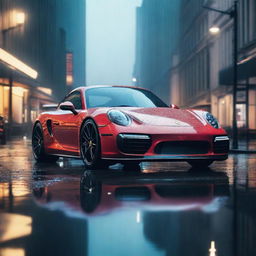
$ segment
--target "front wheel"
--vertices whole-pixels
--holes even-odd
[[[213,160],[191,160],[187,162],[194,168],[201,169],[206,168],[214,162]]]
[[[95,123],[92,119],[87,119],[82,126],[80,134],[80,154],[82,159],[84,163],[87,168],[92,169],[99,168],[103,162],[101,159],[101,150],[100,139],[97,127]]]

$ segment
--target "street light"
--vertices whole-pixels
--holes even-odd
[[[233,138],[232,145],[233,149],[237,149],[238,147],[238,139],[237,118],[236,114],[237,96],[237,87],[238,73],[237,75],[238,67],[237,63],[238,59],[238,55],[237,57],[238,51],[238,12],[237,7],[238,3],[237,0],[234,0],[233,8],[229,11],[224,11],[212,8],[207,6],[203,6],[203,8],[207,9],[210,11],[221,13],[228,16],[233,19],[233,24],[234,38],[233,43],[234,41],[233,52],[233,71],[234,69],[233,76],[233,113],[232,122]],[[210,28],[213,29],[212,32],[216,32],[212,34],[218,34],[220,30],[217,33],[217,28],[216,25],[214,29],[214,27]]]
[[[220,33],[220,28],[216,26],[212,26],[209,30],[210,33],[214,35],[216,35]]]
[[[16,26],[23,25],[25,22],[25,13],[23,12],[16,12],[15,15],[15,20]]]
[[[26,16],[24,12],[14,12],[13,19],[12,17],[13,23],[11,24],[15,24],[14,25],[4,29],[0,32],[2,32],[2,48],[5,49],[6,49],[6,36],[9,31],[13,30],[22,26],[25,22]]]

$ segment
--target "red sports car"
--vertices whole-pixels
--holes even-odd
[[[208,166],[214,161],[228,159],[229,139],[224,129],[221,128],[217,120],[208,112],[190,109],[179,109],[175,106],[169,107],[161,100],[151,92],[145,89],[126,86],[92,86],[77,88],[71,92],[60,102],[55,111],[41,113],[33,126],[32,145],[34,157],[38,161],[56,161],[59,156],[82,158],[86,167],[93,168],[118,162],[126,164],[137,164],[143,161],[186,161],[193,166],[199,167]]]

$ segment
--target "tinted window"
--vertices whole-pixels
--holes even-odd
[[[86,90],[86,100],[87,108],[106,107],[143,107],[147,108],[158,107],[169,107],[159,99],[159,98],[149,91],[141,89],[134,88],[118,87],[100,87],[98,88],[94,88]]]
[[[79,91],[76,91],[72,93],[65,98],[65,101],[69,101],[72,102],[76,110],[77,109],[82,109],[81,94]]]

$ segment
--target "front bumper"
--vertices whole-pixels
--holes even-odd
[[[229,140],[225,133],[213,134],[206,133],[202,134],[149,134],[135,133],[125,133],[123,132],[116,135],[106,136],[101,133],[102,154],[102,158],[115,161],[179,161],[200,160],[224,160],[228,158]]]
[[[119,126],[112,123],[103,126],[99,126],[98,125],[101,143],[101,157],[104,159],[120,160],[124,159],[124,161],[131,159],[131,160],[146,161],[183,161],[195,159],[202,159],[223,160],[227,159],[229,146],[228,145],[223,152],[223,147],[214,147],[216,137],[225,137],[225,140],[217,142],[223,143],[226,139],[227,143],[229,140],[224,129],[216,129],[209,125],[196,127],[188,126],[190,127],[175,127],[156,125],[145,125],[143,124],[139,125],[134,122],[129,126]],[[151,143],[144,143],[142,148],[139,144],[135,143],[135,146],[140,150],[133,151],[131,147],[134,144],[132,143],[127,146],[119,142],[120,134],[126,140],[130,138],[138,139],[139,141],[148,141]],[[190,148],[194,149],[194,142],[203,142],[208,144],[207,150],[200,148],[200,147],[195,150],[186,150],[188,144]],[[174,142],[178,142],[180,145],[178,152],[172,151],[168,151],[168,148],[172,142],[176,146]],[[160,145],[162,147],[156,147]]]

